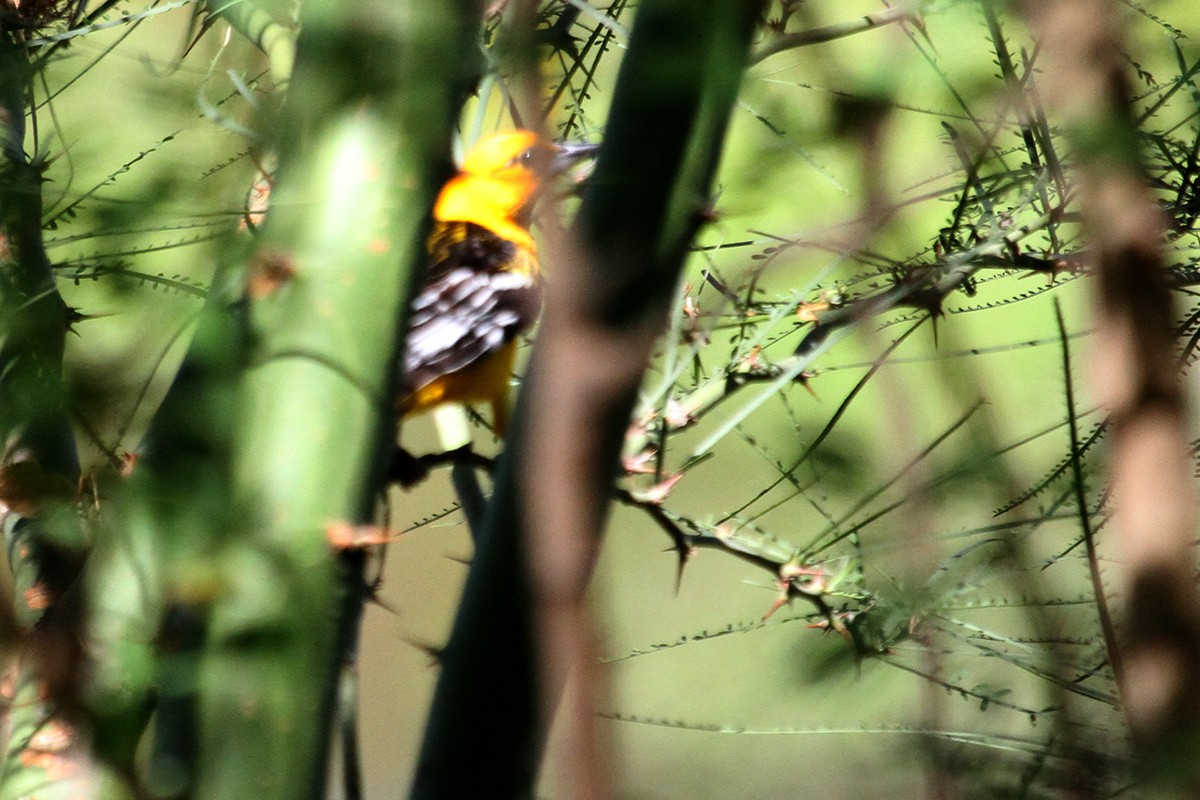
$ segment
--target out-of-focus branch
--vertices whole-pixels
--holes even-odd
[[[0,730],[8,735],[0,743],[0,784],[14,795],[42,791],[53,772],[70,779],[53,791],[55,798],[80,789],[90,766],[76,728],[82,659],[77,583],[85,550],[73,505],[80,470],[62,379],[63,344],[73,315],[59,294],[45,250],[41,227],[44,162],[25,156],[25,96],[33,74],[26,50],[12,31],[0,31],[0,520],[16,590],[13,616],[26,633],[21,647],[5,654],[3,679],[10,688],[0,707]],[[60,749],[46,756],[36,748],[51,733],[57,734]]]
[[[1025,12],[1041,42],[1044,74],[1041,86],[1047,107],[1056,111],[1080,159],[1080,200],[1098,285],[1096,384],[1113,420],[1112,475],[1118,543],[1124,567],[1123,669],[1117,676],[1126,713],[1137,744],[1159,776],[1183,777],[1191,793],[1200,788],[1195,742],[1200,728],[1200,608],[1196,593],[1194,550],[1196,499],[1191,479],[1184,397],[1175,355],[1170,293],[1160,248],[1163,223],[1140,166],[1139,143],[1126,76],[1116,4],[1107,0],[1027,2]]]
[[[0,37],[0,166],[3,170],[0,186],[0,398],[0,467],[28,461],[49,474],[74,483],[79,472],[73,433],[68,418],[61,376],[66,333],[72,321],[72,313],[57,290],[42,239],[41,227],[43,163],[31,162],[24,153],[24,92],[32,74],[23,48],[7,34]],[[20,503],[9,500],[5,513],[10,513]]]
[[[548,292],[547,311],[531,367],[525,403],[528,425],[518,483],[522,512],[528,526],[527,545],[544,716],[548,717],[567,677],[572,675],[562,712],[576,731],[587,730],[593,710],[590,626],[584,598],[602,531],[627,425],[655,340],[663,331],[691,240],[703,220],[730,110],[735,99],[760,3],[685,3],[669,0],[641,5],[617,86],[604,145],[569,241],[551,242],[550,252],[560,271]],[[566,755],[571,773],[588,779],[596,769],[595,744],[582,735]],[[599,796],[599,780],[586,796]]]

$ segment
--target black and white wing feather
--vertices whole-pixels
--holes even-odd
[[[500,348],[531,326],[539,311],[540,295],[536,277],[527,269],[513,270],[514,260],[523,256],[514,245],[479,226],[466,224],[461,228],[441,231],[433,240],[434,262],[430,266],[423,286],[411,307],[402,384],[403,394],[411,394],[443,375],[460,370]]]

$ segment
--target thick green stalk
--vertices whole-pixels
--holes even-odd
[[[415,0],[344,3],[333,0],[306,3],[280,148],[281,165],[263,238],[249,265],[251,348],[239,395],[232,459],[234,529],[225,540],[221,589],[214,599],[199,674],[199,767],[193,797],[303,798],[323,796],[328,736],[341,659],[362,602],[361,576],[333,551],[325,532],[330,523],[369,521],[392,439],[393,368],[413,273],[420,262],[428,209],[447,162],[450,128],[471,69],[478,14],[473,1],[433,5]]]

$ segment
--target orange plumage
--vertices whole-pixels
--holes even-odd
[[[531,132],[518,130],[486,137],[468,153],[458,174],[445,183],[433,208],[434,226],[428,241],[429,258],[423,285],[412,304],[398,411],[407,416],[446,402],[492,404],[496,429],[502,433],[507,419],[508,384],[515,358],[516,338],[533,324],[539,308],[539,265],[536,245],[529,230],[531,211],[554,153],[553,147]]]

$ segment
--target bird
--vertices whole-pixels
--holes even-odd
[[[595,150],[591,145],[556,145],[529,130],[512,130],[485,136],[466,155],[458,172],[443,185],[432,210],[433,226],[427,240],[428,256],[422,280],[410,307],[396,408],[402,419],[449,403],[490,403],[495,431],[502,435],[508,423],[508,389],[519,336],[534,324],[540,309],[540,267],[537,245],[530,231],[533,207],[552,175]]]

